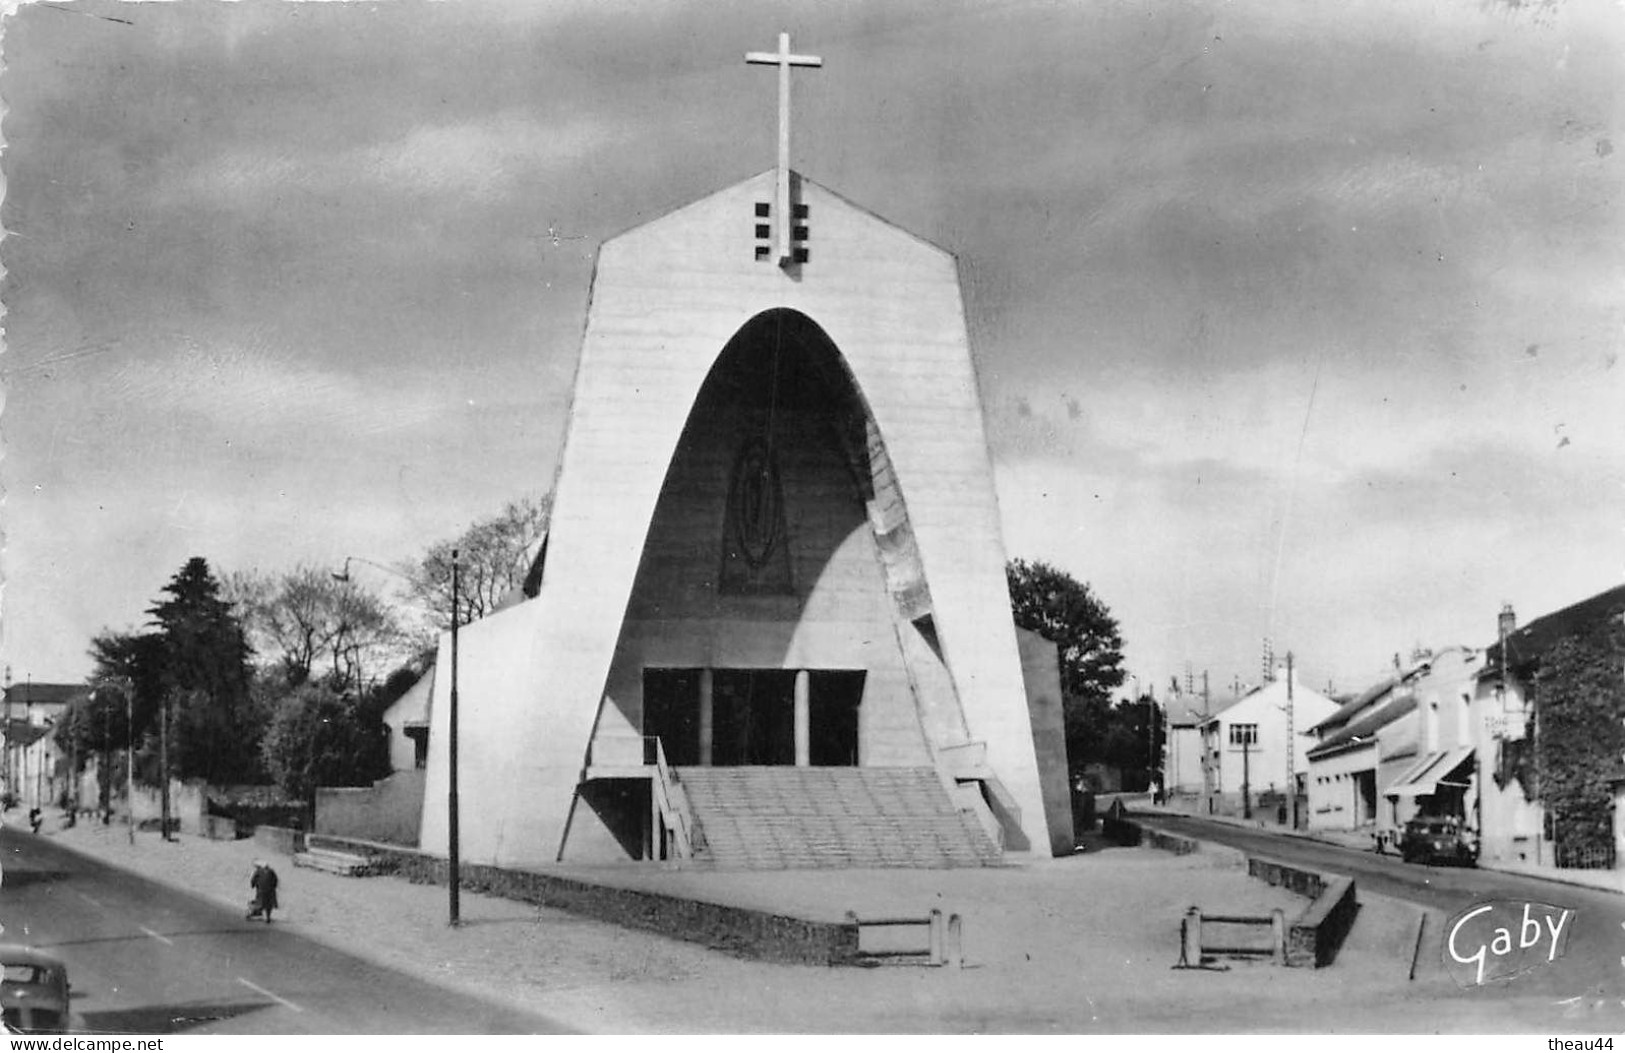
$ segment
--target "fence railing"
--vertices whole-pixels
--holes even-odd
[[[655,736],[644,737],[645,756],[655,767],[654,777],[650,781],[654,812],[662,827],[670,838],[671,858],[686,859],[693,857],[694,839],[691,816],[686,794],[667,762],[660,739]]]
[[[855,912],[848,912],[848,920],[858,928],[858,949],[861,957],[871,960],[887,959],[941,967],[964,968],[962,919],[957,912],[946,917],[940,909],[933,907],[925,917],[874,917],[860,918]]]
[[[1175,968],[1209,968],[1208,963],[1218,958],[1269,959],[1278,965],[1286,965],[1286,926],[1283,910],[1277,909],[1266,916],[1204,914],[1197,906],[1191,906],[1181,920],[1180,937],[1181,944],[1180,959]]]
[[[1615,848],[1611,843],[1596,845],[1566,846],[1559,843],[1554,845],[1554,857],[1557,867],[1561,869],[1577,869],[1592,870],[1613,869],[1616,861]]]

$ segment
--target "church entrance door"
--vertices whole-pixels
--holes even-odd
[[[700,669],[645,669],[643,680],[644,735],[659,737],[669,765],[677,766],[698,765],[701,759],[700,730],[698,716],[701,676]]]
[[[794,670],[718,670],[714,672],[714,732],[711,763],[718,766],[757,765],[794,765],[795,759]]]
[[[864,690],[865,672],[859,671],[811,671],[809,689],[809,761],[813,766],[857,766],[859,762],[859,708]]]

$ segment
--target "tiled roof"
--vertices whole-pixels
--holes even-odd
[[[4,689],[4,701],[15,707],[32,703],[37,705],[66,704],[77,698],[88,694],[91,689],[84,684],[25,682],[15,683]]]
[[[1399,678],[1393,677],[1381,681],[1357,695],[1324,720],[1306,730],[1308,734],[1325,729],[1339,727],[1346,723],[1365,707],[1371,704],[1383,694],[1393,689],[1399,682]]]
[[[1417,702],[1414,693],[1408,693],[1391,701],[1373,713],[1339,730],[1308,751],[1308,756],[1312,758],[1335,751],[1339,748],[1373,735],[1381,728],[1402,717],[1416,708]]]
[[[1537,619],[1514,631],[1507,639],[1508,663],[1515,672],[1539,663],[1541,657],[1561,640],[1574,635],[1579,631],[1625,612],[1625,584],[1608,590]],[[1487,649],[1485,664],[1479,678],[1499,676],[1501,668],[1501,648],[1498,640]]]

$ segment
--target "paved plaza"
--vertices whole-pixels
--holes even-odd
[[[1311,971],[1242,964],[1225,971],[1177,971],[1179,917],[1193,903],[1211,912],[1300,911],[1305,901],[1245,876],[1240,855],[1221,848],[1183,857],[1134,847],[986,869],[710,873],[672,871],[608,874],[577,868],[568,873],[808,917],[927,912],[934,906],[963,916],[966,968],[830,968],[759,963],[668,938],[477,893],[462,894],[462,927],[447,927],[447,890],[390,877],[348,878],[294,867],[289,857],[269,857],[281,874],[284,906],[275,924],[435,982],[500,1000],[588,1032],[1074,1032],[1525,1031],[1563,1023],[1562,1011],[1507,991],[1462,993],[1426,962],[1416,982],[1406,979],[1419,908],[1365,895],[1355,932],[1332,968]],[[84,823],[67,830],[53,814],[42,836],[85,854],[233,907],[246,903],[252,862],[267,852],[252,841],[220,842],[185,836],[166,844],[154,833],[139,833],[132,847],[126,829]]]

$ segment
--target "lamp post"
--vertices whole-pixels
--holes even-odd
[[[460,616],[460,568],[457,549],[452,549],[452,610],[450,652],[451,669],[449,719],[448,862],[449,924],[455,928],[460,922],[460,891],[458,764],[458,634]]]
[[[460,573],[459,550],[452,549],[451,639],[450,644],[450,699],[448,717],[448,903],[449,925],[456,928],[460,923],[460,881],[458,767],[458,635],[460,617]],[[351,561],[361,562],[404,578],[403,572],[362,557],[347,556],[343,571],[331,575],[336,581],[350,581],[349,566]]]
[[[133,759],[133,684],[127,683],[125,693],[127,724],[127,802],[129,830],[129,843],[133,846],[135,842]]]

